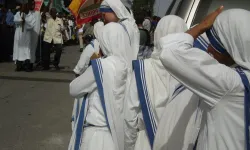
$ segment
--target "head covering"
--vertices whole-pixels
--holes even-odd
[[[130,41],[127,33],[124,28],[120,24],[116,23],[110,23],[105,26],[104,26],[101,37],[99,42],[100,42],[101,47],[105,55],[108,56],[119,57],[119,59],[129,64],[128,68],[132,68],[131,66],[132,60],[136,59],[132,56],[132,49],[129,43],[131,43],[128,41]]]
[[[104,23],[102,22],[97,22],[96,24],[95,22],[94,29],[94,34],[96,39],[99,40],[101,35],[101,31],[104,25]]]
[[[246,69],[250,70],[250,49],[249,51],[250,45],[250,32],[249,28],[250,22],[250,12],[246,10],[240,9],[231,9],[221,13],[216,19],[215,23],[213,25],[213,29],[214,31],[217,35],[217,39],[219,39],[217,42],[218,45],[222,47],[219,48],[224,48],[233,59],[236,63],[238,65]],[[214,46],[212,41],[210,40],[213,46]]]
[[[101,5],[101,7],[103,6],[110,7],[114,12],[120,20],[120,22],[119,22],[124,28],[129,36],[130,42],[130,44],[133,50],[131,51],[131,55],[133,55],[134,59],[134,61],[137,57],[139,49],[139,42],[140,36],[139,31],[134,19],[133,14],[129,12],[120,0],[104,0]]]
[[[159,21],[159,22],[155,31],[154,36],[154,46],[155,44],[154,50],[151,57],[155,59],[159,59],[159,57],[161,53],[162,49],[160,48],[160,44],[159,42],[161,38],[169,34],[176,33],[184,32],[187,31],[188,28],[187,25],[183,19],[177,16],[173,15],[169,15],[164,17]]]
[[[100,8],[100,12],[114,12],[117,16],[119,19],[123,19],[127,18],[127,19],[131,18],[131,14],[130,13],[123,4],[120,0],[104,0],[101,4]]]
[[[123,120],[124,122],[123,110],[125,98],[126,93],[130,84],[132,73],[132,60],[136,58],[133,57],[132,49],[130,43],[129,37],[127,33],[120,23],[109,23],[103,27],[99,42],[100,42],[100,46],[103,52],[107,56],[105,59],[101,59],[101,63],[103,70],[103,88],[106,105],[106,109],[112,136],[115,145],[115,149],[124,149],[124,141]]]

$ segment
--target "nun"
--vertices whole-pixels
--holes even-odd
[[[74,71],[75,74],[79,76],[80,75],[84,73],[89,66],[91,58],[93,55],[94,54],[99,55],[100,50],[100,46],[98,38],[99,40],[100,38],[101,30],[104,25],[104,23],[102,22],[97,22],[94,26],[94,31],[95,39],[92,40],[86,47],[82,53],[78,62],[73,71]]]
[[[94,26],[94,33],[95,37],[85,49],[82,53],[80,58],[76,66],[73,70],[76,76],[77,77],[84,73],[89,66],[91,62],[91,60],[96,58],[98,57],[102,57],[103,55],[100,48],[99,40],[101,35],[101,31],[104,25],[103,22],[97,22]],[[72,126],[72,131],[74,130],[74,126],[76,122],[76,120],[79,114],[80,108],[79,106],[82,102],[83,98],[77,98],[79,99],[75,99],[73,107],[71,122]]]
[[[71,139],[68,150],[76,150],[80,149],[89,150],[124,150],[123,111],[125,96],[128,90],[128,86],[130,83],[132,72],[132,60],[136,59],[132,52],[133,51],[129,43],[129,37],[122,25],[115,23],[110,23],[103,27],[99,42],[103,53],[106,57],[103,59],[98,59],[91,61],[91,66],[80,76],[70,83],[70,93],[73,97],[78,98],[85,97],[80,107],[81,107]]]
[[[165,68],[179,81],[187,88],[199,96],[201,101],[200,108],[203,113],[196,150],[237,150],[250,149],[249,138],[249,97],[250,59],[250,35],[249,31],[250,17],[250,12],[242,9],[232,9],[222,12],[223,8],[222,6],[209,15],[199,24],[185,33],[172,34],[165,37],[160,40],[160,44],[163,49],[160,59]],[[197,37],[205,31],[211,44],[208,46],[208,54],[197,48],[192,47],[192,44]]]
[[[132,48],[133,49],[132,54],[137,56],[139,51],[139,47],[140,35],[139,30],[135,22],[132,11],[130,10],[126,7],[123,4],[120,0],[104,0],[101,4],[100,9],[100,13],[101,11],[104,21],[105,25],[106,24],[110,22],[117,22],[122,25],[126,32],[129,36],[129,42]]]
[[[191,98],[194,99],[196,98],[191,91],[187,90],[176,80],[172,77],[164,67],[161,62],[159,58],[162,50],[160,46],[159,39],[169,34],[176,33],[181,33],[187,31],[187,26],[183,19],[177,16],[171,15],[162,18],[158,24],[155,33],[155,45],[154,50],[150,59],[140,60],[133,61],[133,66],[135,75],[131,81],[130,90],[128,96],[128,100],[125,106],[125,149],[130,150],[139,150],[143,149],[145,150],[149,150],[153,149],[155,140],[156,133],[158,133],[158,125],[161,122],[162,116],[173,119],[171,125],[169,125],[168,130],[169,136],[172,132],[174,127],[180,115],[187,106],[190,110],[186,116],[185,124],[194,121],[194,116],[197,112],[198,99],[191,104],[189,102]],[[175,112],[165,111],[165,107],[171,103],[171,108],[175,107]],[[172,103],[171,100],[175,98],[181,99],[176,103]],[[168,140],[166,138],[161,140]],[[164,132],[160,130],[159,132]],[[184,147],[183,145],[180,146]]]

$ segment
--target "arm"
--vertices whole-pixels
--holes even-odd
[[[138,127],[139,121],[138,116],[140,109],[139,97],[138,96],[136,83],[135,76],[133,76],[131,83],[129,90],[130,89],[127,97],[127,101],[125,104],[125,124],[124,128],[125,134],[125,144],[126,150],[134,150],[135,144],[137,139]]]
[[[34,28],[36,21],[36,20],[33,14],[31,13],[29,13],[29,14],[25,16],[25,22],[27,31],[28,30],[32,30]]]
[[[188,88],[199,96],[203,97],[208,105],[213,106],[226,94],[231,92],[238,82],[238,74],[232,69],[226,66],[219,63],[213,58],[205,52],[193,47],[193,42],[194,40],[192,36],[186,33],[175,34],[169,35],[161,39],[160,41],[163,51],[160,58],[163,64],[168,71],[178,80]]]
[[[77,78],[73,80],[70,84],[70,95],[77,98],[79,97],[79,98],[84,96],[85,94],[90,93],[96,88],[97,88],[97,87],[94,76],[93,71],[91,65],[86,71],[86,72]]]
[[[89,65],[90,59],[92,55],[94,52],[94,51],[91,45],[88,45],[82,53],[80,58],[74,70],[75,73],[80,75],[81,74],[85,72]]]
[[[20,13],[22,12],[17,12],[15,16],[14,17],[14,21],[17,25],[18,24],[22,23],[23,20]]]

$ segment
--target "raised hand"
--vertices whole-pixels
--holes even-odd
[[[200,24],[203,30],[205,31],[209,29],[214,25],[212,24],[216,21],[215,20],[219,14],[223,11],[224,7],[225,6],[221,6],[213,12],[211,13],[206,17],[205,18]]]
[[[220,13],[222,12],[224,7],[222,6],[220,7],[213,12],[211,13],[206,17],[205,18],[201,23],[192,28],[185,33],[187,33],[191,35],[195,39],[202,34],[207,30],[211,28],[212,27],[214,22],[215,22],[215,20]]]

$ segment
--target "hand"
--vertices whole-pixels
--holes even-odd
[[[215,20],[219,14],[223,11],[224,7],[225,6],[221,6],[213,12],[208,15],[200,24],[201,28],[204,32],[212,27],[214,22],[215,22]]]
[[[220,7],[216,10],[208,15],[201,23],[192,28],[185,33],[188,33],[189,34],[195,39],[199,36],[204,33],[204,32],[212,27],[214,22],[215,22],[216,17],[221,13],[224,7],[222,6]]]

